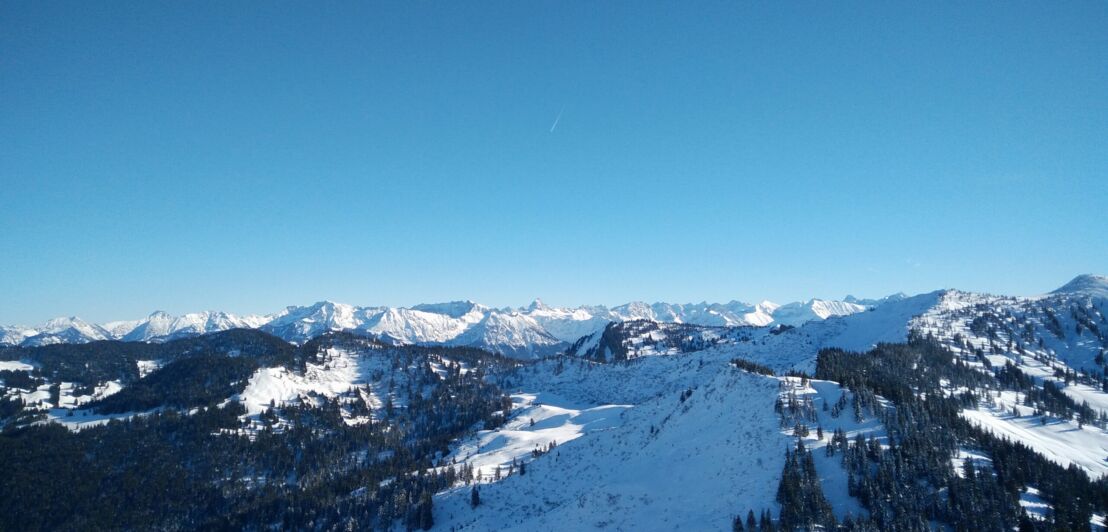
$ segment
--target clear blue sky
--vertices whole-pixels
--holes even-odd
[[[523,305],[536,295],[553,304],[775,299],[914,293],[945,287],[1022,294],[1046,292],[1081,272],[1108,273],[1108,6],[1103,2],[760,2],[409,2],[309,3],[263,2],[6,2],[0,5],[0,323],[32,324],[62,314],[100,320],[140,317],[152,310],[265,312],[327,298],[350,303],[403,305],[466,297],[494,305]]]

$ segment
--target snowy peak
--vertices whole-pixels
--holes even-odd
[[[517,358],[535,358],[555,354],[565,348],[568,344],[549,334],[533,317],[518,313],[509,313],[492,311],[482,320],[450,342],[453,345],[479,347]]]
[[[635,301],[614,307],[599,306],[555,307],[536,299],[526,307],[497,309],[466,300],[416,305],[412,307],[358,306],[323,300],[307,306],[291,306],[269,316],[241,316],[212,310],[175,316],[161,310],[142,319],[93,325],[74,317],[57,318],[38,327],[0,327],[0,345],[34,346],[55,343],[82,343],[100,340],[113,340],[156,342],[238,328],[255,328],[294,343],[303,343],[333,330],[354,332],[399,344],[475,346],[523,358],[542,356],[602,332],[609,323],[640,320],[710,327],[766,327],[776,325],[799,326],[853,315],[914,299],[899,293],[879,299],[861,299],[849,295],[841,301],[816,299],[779,305],[766,299],[754,305],[736,300],[723,303],[677,303]],[[1054,292],[1049,299],[1067,302],[1073,294],[1108,300],[1108,277],[1082,274]],[[951,312],[976,302],[975,294],[951,290],[940,292],[938,305]],[[1056,313],[1073,313],[1066,304],[1055,309]],[[1081,324],[1085,330],[1093,330],[1089,324]]]
[[[403,308],[387,308],[356,328],[379,337],[406,344],[427,343],[441,343],[456,337],[480,319],[481,314],[470,311],[459,313],[459,308],[450,309],[459,316],[455,317],[450,314]]]
[[[38,331],[32,328],[19,326],[0,326],[0,345],[18,345],[22,343],[26,340],[38,334]]]
[[[539,310],[544,310],[547,308],[540,298],[535,298],[531,303],[526,309],[527,311],[532,312]]]
[[[64,343],[86,343],[94,341],[110,339],[110,334],[102,328],[96,325],[90,324],[76,317],[61,317],[50,320],[32,336],[21,342],[25,345],[37,346]]]
[[[140,322],[124,335],[116,335],[126,341],[158,341],[223,331],[235,328],[258,328],[265,320],[255,316],[240,317],[223,312],[211,311],[190,313],[175,317],[163,311],[156,311]]]
[[[328,301],[322,301],[306,307],[291,306],[276,315],[260,328],[263,330],[289,341],[298,342],[303,342],[330,331],[352,330],[357,328],[361,323],[357,318],[356,314],[358,310],[355,306]],[[367,309],[361,309],[362,313]]]
[[[1072,280],[1061,287],[1051,292],[1051,294],[1063,294],[1082,295],[1108,299],[1108,277],[1104,276],[1089,274],[1084,274],[1076,277]]]

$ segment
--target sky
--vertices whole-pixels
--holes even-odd
[[[949,287],[1009,294],[1041,294],[1082,273],[1108,274],[1108,3],[1100,2],[149,2],[7,2],[0,3],[0,324],[32,324],[63,314],[99,321],[212,309],[258,314],[325,299],[364,305],[402,305],[467,298],[496,306],[521,306],[538,296],[549,304],[791,300],[924,292]]]

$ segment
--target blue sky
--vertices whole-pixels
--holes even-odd
[[[0,323],[35,323],[60,314],[102,320],[140,317],[152,310],[262,312],[322,299],[395,306],[466,297],[494,305],[522,305],[537,296],[552,304],[774,299],[915,293],[945,287],[1022,294],[1046,291],[1083,272],[1108,273],[1108,8],[1104,2],[847,3],[507,2],[286,3],[4,2],[0,18]]]

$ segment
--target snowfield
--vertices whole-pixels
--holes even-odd
[[[32,364],[20,361],[0,361],[0,371],[33,371],[34,367]]]
[[[982,406],[977,409],[962,410],[963,417],[999,436],[1023,443],[1049,459],[1064,466],[1076,464],[1086,470],[1093,479],[1108,474],[1108,433],[1098,428],[1090,426],[1080,427],[1076,422],[1040,416],[1024,415],[1017,418],[1012,416],[1010,401],[1007,409]]]
[[[373,349],[356,352],[345,349],[330,348],[326,352],[323,363],[307,363],[304,375],[299,375],[283,367],[267,367],[258,369],[250,379],[244,391],[230,399],[241,402],[246,409],[246,416],[255,418],[273,406],[279,407],[287,405],[305,403],[316,404],[316,397],[325,397],[329,399],[345,395],[364,394],[373,408],[379,408],[383,403],[381,397],[375,392],[374,373],[384,375],[390,363]],[[365,422],[362,418],[346,416],[345,421],[351,424]]]
[[[535,394],[520,393],[512,395],[513,416],[505,425],[494,430],[481,430],[473,437],[462,441],[450,455],[444,458],[444,462],[465,463],[472,465],[485,482],[493,480],[496,468],[500,467],[505,475],[513,464],[530,461],[533,451],[544,450],[553,445],[562,445],[594,431],[611,429],[619,425],[622,420],[621,415],[630,405],[606,405],[591,407],[576,404],[550,394]]]
[[[724,368],[717,377],[699,387],[682,403],[677,394],[663,394],[631,408],[599,409],[604,427],[560,445],[529,464],[526,473],[481,486],[481,507],[469,508],[469,490],[462,487],[440,494],[435,501],[436,525],[461,530],[523,530],[609,528],[617,530],[726,529],[735,514],[748,508],[775,508],[774,495],[789,438],[780,431],[773,406],[778,390],[778,381]],[[644,365],[660,359],[644,359]],[[618,416],[618,424],[607,416]]]
[[[739,370],[729,363],[732,353],[717,349],[676,356],[643,357],[623,364],[599,364],[583,361],[546,361],[520,371],[512,418],[498,431],[481,431],[459,443],[444,462],[468,463],[481,469],[481,507],[469,507],[470,487],[462,486],[437,495],[435,509],[436,526],[459,530],[522,530],[608,528],[616,530],[727,529],[734,515],[767,508],[777,514],[775,496],[786,452],[796,441],[773,408],[779,396],[789,393],[811,398],[817,415],[805,444],[820,450],[837,427],[852,437],[857,434],[884,436],[880,423],[868,412],[860,422],[845,413],[834,419],[820,407],[836,402],[844,392],[834,383],[814,381],[803,387],[799,379],[767,377]],[[846,495],[846,476],[837,456],[827,458],[824,452],[814,452],[828,499],[838,516],[865,514],[858,501]],[[512,463],[527,463],[526,474],[506,476]],[[533,458],[532,449],[544,450],[552,440],[558,443],[551,451]],[[824,441],[816,439],[816,425],[824,427]],[[497,465],[505,478],[494,482]]]

